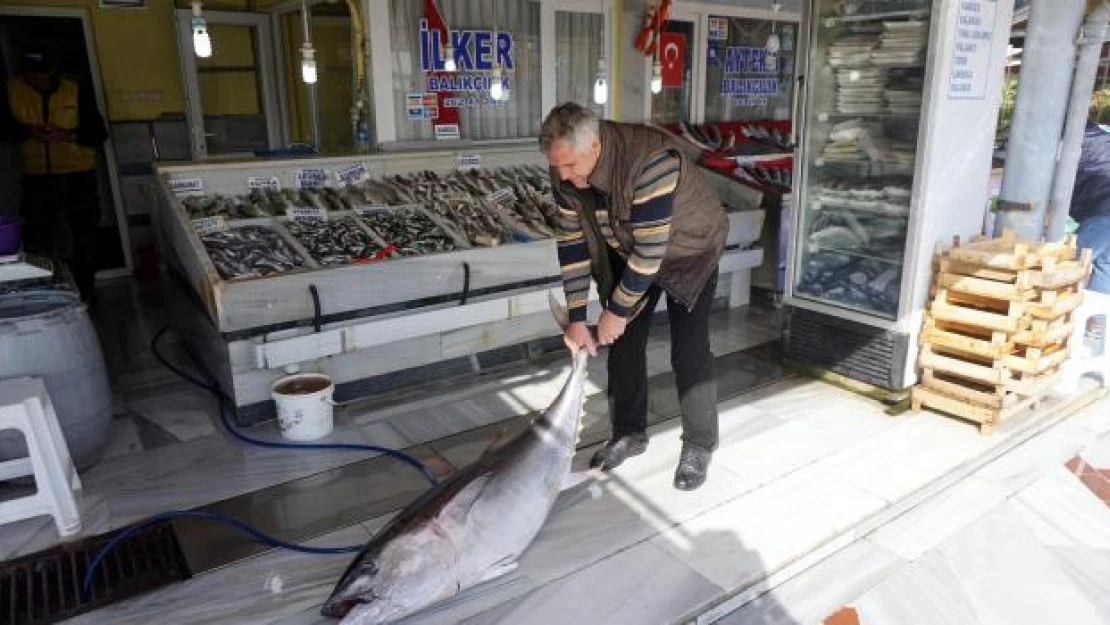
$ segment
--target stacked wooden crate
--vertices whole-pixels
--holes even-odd
[[[997,239],[980,238],[962,246],[957,239],[947,252],[938,245],[931,305],[927,308],[920,340],[921,383],[912,392],[912,408],[918,412],[923,406],[978,423],[983,434],[988,434],[998,422],[1037,405],[1051,387],[1060,366],[1068,357],[1068,340],[1073,330],[1071,314],[1082,302],[1080,288],[1089,275],[1091,264],[1089,249],[1078,255],[1074,236],[1061,243],[1018,243],[1010,230]]]

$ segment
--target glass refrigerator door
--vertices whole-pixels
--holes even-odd
[[[811,25],[805,108],[802,185],[798,196],[800,213],[793,295],[893,320],[897,316],[914,177],[932,0],[816,0]]]

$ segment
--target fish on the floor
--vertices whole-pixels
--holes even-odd
[[[342,618],[342,625],[369,625],[393,622],[483,582],[511,572],[542,527],[563,485],[575,479],[567,479],[581,429],[587,356],[584,349],[576,355],[569,378],[554,403],[521,434],[462,469],[411,503],[371,539],[345,572],[320,612],[326,617]]]

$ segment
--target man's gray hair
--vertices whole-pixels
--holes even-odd
[[[575,151],[581,153],[588,149],[592,141],[599,137],[599,118],[589,109],[573,102],[568,102],[556,106],[547,116],[541,126],[539,139],[541,151],[546,154],[550,151],[553,143],[562,140],[567,141]]]

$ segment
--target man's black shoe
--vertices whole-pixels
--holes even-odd
[[[705,482],[708,467],[712,454],[709,450],[698,446],[684,443],[677,468],[675,473],[674,484],[675,488],[686,491],[695,490]]]
[[[628,458],[642,454],[646,451],[647,443],[647,435],[628,435],[609,442],[593,456],[590,464],[591,468],[599,468],[604,471],[608,471],[618,466]]]

